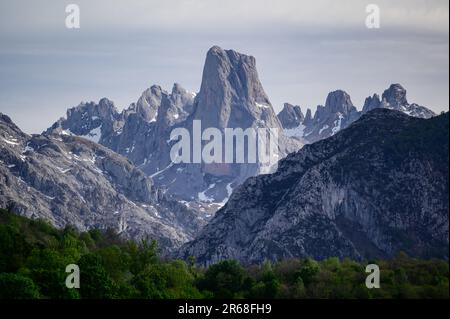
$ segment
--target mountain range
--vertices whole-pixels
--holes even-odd
[[[399,84],[392,84],[381,96],[368,97],[360,112],[353,104],[349,95],[341,89],[330,93],[324,106],[318,106],[314,116],[309,108],[304,116],[301,107],[286,103],[277,116],[259,78],[254,57],[215,46],[207,51],[199,93],[191,93],[175,82],[170,92],[154,84],[126,109],[119,111],[111,100],[104,98],[97,102],[85,102],[67,110],[66,117],[58,120],[42,134],[30,135],[23,133],[8,116],[0,113],[0,207],[34,218],[43,218],[60,228],[70,224],[82,230],[93,228],[112,228],[125,237],[137,239],[148,237],[157,239],[164,251],[183,258],[195,256],[200,263],[207,264],[226,258],[235,258],[247,263],[301,256],[312,256],[319,259],[329,256],[363,258],[392,256],[401,249],[415,256],[449,258],[443,250],[448,244],[448,180],[448,158],[441,153],[449,146],[441,138],[448,135],[448,127],[442,123],[448,115],[436,116],[430,109],[407,101],[405,89]],[[223,133],[227,129],[274,129],[279,131],[276,147],[279,164],[270,168],[261,163],[174,163],[170,151],[176,142],[170,135],[176,128],[193,132],[194,121],[199,121],[203,128],[214,128]],[[440,150],[435,141],[443,145]]]
[[[345,129],[331,137],[306,146],[281,160],[277,173],[252,177],[236,189],[227,203],[203,229],[194,241],[187,243],[179,252],[178,257],[194,256],[199,263],[208,265],[224,259],[236,259],[244,263],[259,263],[264,261],[304,257],[323,259],[330,257],[361,259],[390,258],[402,251],[412,256],[424,258],[434,257],[448,259],[448,155],[449,117],[448,113],[429,119],[414,118],[397,111],[381,108],[369,112]]]
[[[157,240],[162,248],[169,251],[192,238],[206,222],[201,214],[181,203],[170,199],[163,191],[155,187],[153,181],[140,170],[133,166],[129,160],[105,147],[83,138],[65,135],[26,135],[5,115],[0,113],[0,207],[34,219],[42,218],[61,228],[67,225],[71,225],[83,230],[95,228],[106,229],[110,228],[127,238],[137,239],[150,237]]]
[[[169,93],[156,84],[144,91],[137,101],[121,112],[117,110],[112,101],[104,98],[97,103],[91,102],[81,104],[68,110],[66,116],[53,124],[44,134],[66,134],[80,136],[101,144],[126,157],[147,175],[153,177],[155,185],[163,189],[169,194],[194,207],[199,207],[208,217],[225,204],[233,189],[249,178],[265,171],[261,164],[213,163],[182,164],[174,165],[170,157],[170,151],[175,142],[170,140],[170,133],[177,128],[185,128],[192,133],[194,120],[200,121],[203,128],[217,128],[223,132],[225,128],[269,128],[278,130],[280,134],[278,141],[278,157],[282,158],[308,144],[333,135],[348,126],[369,110],[376,108],[388,108],[402,111],[411,116],[426,118],[436,115],[430,110],[416,104],[409,104],[406,98],[406,90],[399,84],[393,84],[383,93],[381,101],[376,94],[368,98],[360,112],[353,104],[350,97],[346,92],[339,90],[329,93],[324,106],[318,106],[313,117],[309,108],[304,116],[300,107],[285,103],[282,111],[277,116],[259,79],[254,57],[214,46],[207,53],[204,66],[200,91],[196,93],[189,92],[176,82]]]
[[[399,84],[392,84],[383,92],[381,100],[378,94],[367,97],[361,111],[356,108],[352,102],[349,94],[342,90],[337,90],[329,93],[326,99],[325,106],[319,105],[313,117],[309,107],[304,115],[300,107],[285,102],[283,109],[278,115],[284,129],[286,135],[301,138],[305,144],[314,142],[331,136],[348,126],[364,114],[376,108],[385,108],[400,111],[411,116],[421,118],[430,118],[436,115],[434,112],[427,108],[414,103],[410,104],[407,100],[406,95],[406,90]]]
[[[238,128],[244,130],[248,128],[267,128],[279,130],[280,134],[277,142],[278,154],[280,158],[302,147],[300,139],[283,136],[283,129],[259,80],[254,57],[214,46],[207,52],[199,94],[189,92],[175,83],[170,94],[156,84],[144,91],[141,97],[127,109],[119,113],[112,102],[105,98],[96,103],[83,103],[67,111],[67,116],[57,121],[43,134],[64,134],[81,136],[99,143],[126,157],[149,176],[153,177],[155,184],[180,200],[197,203],[207,212],[213,212],[224,204],[234,188],[247,178],[259,174],[264,168],[258,163],[225,163],[173,165],[170,156],[170,150],[175,141],[170,141],[170,132],[181,126],[191,132],[193,120],[201,121],[202,128],[216,128],[223,132],[225,128]]]

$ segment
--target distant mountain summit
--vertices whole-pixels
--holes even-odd
[[[326,100],[325,106],[317,105],[317,109],[313,117],[310,109],[308,109],[305,118],[295,127],[290,123],[285,122],[286,114],[284,108],[278,115],[279,119],[283,119],[282,123],[286,133],[292,136],[297,136],[307,143],[311,143],[332,136],[342,129],[347,127],[361,116],[371,110],[378,108],[385,108],[400,111],[411,116],[421,118],[429,118],[435,116],[435,113],[427,108],[416,104],[409,104],[406,97],[406,90],[399,84],[392,84],[382,95],[381,100],[378,94],[366,98],[362,111],[358,111],[352,102],[350,97],[345,91],[339,90],[329,93]]]
[[[217,128],[223,132],[225,128],[236,128],[244,130],[248,128],[277,130],[281,134],[276,142],[280,158],[286,156],[290,150],[298,149],[301,145],[296,141],[292,141],[282,135],[282,127],[264,90],[258,76],[255,58],[232,50],[224,50],[214,45],[207,53],[200,91],[195,100],[193,120],[200,120],[202,127],[210,127]],[[225,163],[218,165],[202,165],[202,171],[215,177],[232,178],[236,186],[249,177],[261,173],[262,169],[260,162],[254,164],[248,163],[240,164],[234,163],[230,164]],[[213,195],[214,187],[208,191]]]
[[[304,133],[303,136],[307,141],[312,142],[331,136],[335,134],[342,129],[347,127],[351,123],[358,118],[358,112],[356,108],[353,104],[349,95],[345,92],[341,90],[337,90],[328,94],[326,101],[325,106],[318,106],[315,114],[308,125],[305,125]]]
[[[206,127],[216,127],[220,128],[231,127],[247,128],[253,125],[259,120],[259,124],[263,124],[273,128],[281,128],[280,124],[274,112],[268,97],[265,92],[259,79],[256,67],[256,61],[254,57],[236,52],[232,50],[224,50],[218,46],[214,46],[208,51],[205,62],[200,90],[196,102],[195,119],[202,120],[202,125]]]
[[[278,115],[278,117],[284,129],[292,129],[297,127],[304,122],[305,117],[302,112],[301,107],[296,105],[296,106],[293,105],[288,103],[284,103],[283,108]]]
[[[207,52],[203,72],[200,90],[197,94],[189,92],[175,83],[170,94],[156,84],[145,91],[137,101],[119,114],[111,101],[103,99],[98,103],[84,103],[67,111],[67,118],[58,120],[45,134],[69,134],[81,136],[95,141],[128,158],[148,175],[153,177],[156,185],[165,189],[169,193],[186,202],[202,202],[206,213],[214,211],[226,202],[233,189],[247,178],[261,173],[264,168],[258,163],[224,163],[174,164],[170,157],[170,151],[175,142],[170,140],[170,134],[174,128],[186,128],[189,132],[193,132],[193,121],[201,121],[202,128],[216,128],[223,132],[227,128],[277,129],[279,137],[276,141],[279,159],[285,156],[290,152],[299,149],[303,144],[297,139],[284,136],[282,125],[277,117],[258,77],[255,57],[214,46]]]
[[[369,96],[366,100],[362,110],[362,114],[366,113],[372,109],[381,107],[395,110],[400,111],[411,116],[421,118],[429,118],[435,116],[435,113],[427,108],[414,103],[409,104],[406,97],[406,90],[399,84],[391,84],[390,87],[383,92],[381,101],[378,96],[379,95],[374,95],[371,99]]]
[[[68,109],[66,114],[66,118],[61,118],[46,131],[48,133],[59,133],[65,135],[74,135],[81,136],[94,142],[99,143],[101,139],[106,137],[114,133],[114,131],[118,129],[117,125],[120,120],[120,116],[113,102],[106,98],[102,98],[98,103],[91,102],[85,103],[80,103],[78,106]]]

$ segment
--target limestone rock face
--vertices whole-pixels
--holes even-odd
[[[365,113],[370,110],[377,107],[386,108],[395,110],[403,112],[411,116],[421,118],[430,118],[436,115],[434,112],[423,106],[414,103],[410,104],[408,103],[406,95],[406,90],[399,84],[391,84],[390,87],[383,92],[381,102],[378,96],[374,96],[371,100],[366,99],[366,103],[363,107],[362,113]]]
[[[147,237],[156,239],[165,252],[172,250],[193,237],[205,223],[203,217],[193,210],[165,195],[163,191],[154,186],[152,179],[133,166],[130,161],[105,147],[83,138],[62,134],[28,135],[23,133],[6,115],[0,114],[0,207],[28,217],[45,219],[60,228],[70,224],[81,230],[96,228],[104,229],[112,228],[126,238],[138,239]],[[105,119],[111,114],[96,112]]]
[[[406,90],[399,84],[393,84],[383,92],[381,100],[378,94],[367,97],[361,111],[358,111],[352,102],[350,97],[345,91],[339,90],[329,93],[324,106],[319,105],[313,117],[310,109],[307,110],[304,120],[295,127],[290,122],[282,121],[285,134],[296,137],[306,143],[312,143],[325,138],[332,136],[342,129],[347,127],[362,115],[376,108],[385,108],[400,111],[410,116],[421,118],[430,118],[436,115],[434,112],[423,106],[418,105],[414,103],[409,104],[406,97]],[[278,116],[284,116],[284,109]]]
[[[366,98],[362,111],[362,113],[367,113],[367,112],[376,108],[380,107],[381,103],[381,102],[380,98],[378,94],[374,94],[371,98],[370,96]]]
[[[267,127],[279,128],[281,127],[268,98],[259,79],[256,67],[256,61],[254,57],[239,53],[232,50],[224,50],[216,46],[209,50],[206,57],[201,86],[196,103],[195,119],[201,120],[204,127],[233,128],[237,127],[244,128],[251,127],[257,121],[262,121]]]
[[[131,113],[137,113],[141,117],[147,122],[151,122],[155,120],[157,116],[159,107],[160,107],[162,98],[164,92],[162,88],[158,85],[154,85],[144,91],[141,96],[136,103],[134,103],[124,112],[125,116]]]
[[[224,159],[219,163],[174,163],[170,157],[170,151],[176,141],[170,141],[170,133],[177,128],[183,128],[189,131],[193,139],[193,122],[199,121],[203,130],[213,127],[221,131],[223,137],[225,128],[239,129],[258,128],[276,129],[280,134],[276,142],[278,157],[282,158],[292,151],[297,150],[303,145],[299,139],[283,136],[282,127],[259,80],[254,57],[214,46],[207,52],[204,66],[200,91],[196,94],[187,91],[179,84],[174,84],[171,92],[167,92],[159,86],[155,85],[144,91],[138,101],[120,113],[113,108],[110,115],[101,116],[93,123],[85,119],[91,118],[100,104],[90,103],[77,107],[77,117],[71,110],[67,114],[67,118],[57,121],[46,133],[81,135],[86,138],[91,132],[97,133],[97,142],[126,157],[155,181],[156,186],[164,188],[167,193],[189,203],[193,208],[199,205],[208,215],[224,204],[234,188],[247,178],[260,173],[266,169],[258,163],[225,163]],[[223,147],[226,141],[222,140]],[[86,127],[82,130],[77,128]]]
[[[284,129],[292,129],[297,127],[304,122],[305,118],[300,107],[301,106],[295,106],[291,104],[285,102],[282,111],[277,115]]]
[[[394,109],[397,109],[401,107],[401,106],[408,105],[408,102],[406,96],[406,90],[399,84],[392,84],[389,88],[384,91],[382,95],[382,100],[388,105]]]
[[[391,257],[402,251],[413,257],[426,258],[435,257],[448,259],[448,113],[429,119],[418,119],[393,110],[378,108],[369,112],[348,127],[331,137],[306,146],[282,160],[276,173],[252,177],[234,191],[229,201],[215,216],[196,239],[184,245],[176,256],[184,258],[194,255],[200,264],[206,265],[225,259],[237,259],[245,263],[258,263],[268,260],[308,256],[320,259],[331,257],[370,258]]]
[[[102,142],[116,130],[120,127],[120,116],[113,102],[106,98],[102,98],[98,103],[91,102],[85,103],[84,102],[75,107],[68,109],[66,114],[66,118],[61,118],[50,127],[45,133],[47,134],[56,133],[66,135],[77,135],[98,143]]]
[[[302,145],[296,141],[290,141],[282,135],[282,127],[264,90],[258,76],[255,58],[232,50],[224,50],[220,47],[214,46],[207,52],[200,91],[195,101],[193,119],[201,121],[202,127],[207,128],[216,128],[223,132],[225,128],[238,128],[244,130],[248,128],[270,129],[280,131],[280,138],[276,141],[280,159],[288,154],[287,148],[298,149]],[[253,176],[261,172],[260,164],[253,165],[249,163],[241,164],[202,165],[204,171],[216,177],[223,176],[237,178],[239,183],[248,177]]]
[[[313,142],[334,135],[340,130],[347,127],[351,123],[357,119],[359,115],[357,109],[353,104],[349,95],[344,91],[338,90],[328,94],[326,101],[325,106],[318,106],[315,114],[309,125],[305,127],[303,135],[309,142]]]

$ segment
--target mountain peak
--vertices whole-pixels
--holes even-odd
[[[10,117],[5,114],[4,114],[0,112],[0,122],[3,122],[7,124],[13,124],[13,123]]]
[[[227,59],[231,62],[233,63],[233,62],[245,60],[245,62],[251,64],[255,65],[256,60],[253,56],[244,54],[230,49],[226,50],[216,45],[210,48],[207,53],[207,58],[210,57],[216,57],[222,59]]]
[[[349,94],[342,90],[336,90],[329,93],[326,99],[325,106],[319,105],[317,108],[313,118],[311,118],[311,111],[308,109],[307,113],[303,122],[304,127],[303,136],[308,142],[313,142],[334,135],[340,130],[346,127],[358,117],[358,111],[352,102]]]
[[[67,119],[71,119],[69,118],[74,117],[81,119],[83,119],[86,117],[98,117],[104,119],[111,120],[117,117],[119,113],[118,112],[114,104],[114,102],[105,97],[100,99],[98,103],[92,102],[85,103],[83,102],[78,105],[78,106],[68,109],[66,113]]]
[[[362,113],[365,113],[380,106],[381,102],[379,95],[375,93],[371,98],[370,96],[365,99],[365,102],[362,111]]]
[[[211,54],[224,51],[220,46],[216,45],[212,46],[208,51],[207,54]]]
[[[282,110],[278,115],[278,117],[283,127],[283,128],[288,129],[296,128],[297,127],[302,123],[304,119],[304,115],[301,110],[300,106],[295,105],[295,106],[289,103],[284,103],[283,109]]]
[[[342,90],[335,90],[337,91],[330,92],[327,97],[325,106],[330,112],[335,113],[339,112],[345,114],[349,113],[351,111],[355,108],[348,93]]]
[[[172,94],[183,93],[187,92],[187,90],[182,87],[179,83],[174,83],[172,89]]]
[[[100,105],[108,106],[109,107],[114,108],[114,102],[111,100],[105,97],[104,97],[100,99],[99,102]]]
[[[401,85],[397,83],[393,84],[391,84],[389,88],[384,91],[382,95],[382,99],[386,102],[393,108],[399,108],[397,107],[408,105],[408,102],[406,98],[406,89]]]
[[[201,120],[209,127],[250,127],[254,121],[264,117],[268,120],[272,117],[276,119],[269,124],[279,126],[268,97],[264,91],[259,79],[256,67],[256,62],[254,57],[231,50],[225,50],[217,46],[213,46],[207,53],[202,77],[202,81],[198,98],[198,105],[196,114],[196,118]],[[262,116],[263,113],[267,113],[266,115]]]
[[[141,116],[148,122],[154,121],[158,111],[158,109],[161,103],[162,95],[165,91],[158,85],[153,85],[144,91],[134,106],[130,107],[130,113],[136,112]]]
[[[435,113],[429,109],[423,106],[414,103],[410,104],[407,100],[406,95],[406,89],[401,85],[397,83],[389,85],[391,86],[383,92],[381,100],[379,96],[375,93],[371,98],[370,96],[366,98],[362,111],[362,115],[376,108],[386,108],[395,110],[400,111],[410,116],[421,118],[429,118],[435,116]]]

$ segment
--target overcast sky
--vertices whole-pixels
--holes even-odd
[[[315,110],[317,104],[324,104],[328,92],[341,88],[351,95],[354,104],[360,109],[366,96],[382,92],[392,83],[400,83],[407,89],[409,101],[427,106],[437,112],[448,110],[449,92],[449,2],[445,0],[341,0],[319,0],[309,1],[287,0],[171,0],[146,1],[40,0],[31,1],[13,0],[0,0],[0,112],[8,114],[26,133],[39,133],[65,114],[66,109],[85,101],[96,101],[105,96],[114,101],[119,110],[136,101],[144,89],[154,84],[159,84],[169,91],[175,81],[189,90],[197,92],[200,86],[202,69],[206,52],[211,46],[216,45],[255,56],[261,81],[277,112],[285,101]],[[65,6],[71,3],[79,4],[81,13],[81,29],[66,29],[65,24]],[[381,11],[381,29],[369,29],[365,27],[366,7],[370,3],[378,4]]]

